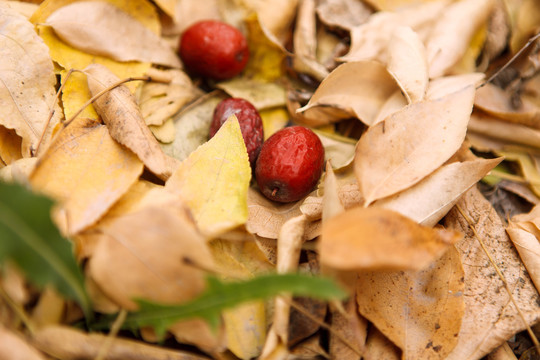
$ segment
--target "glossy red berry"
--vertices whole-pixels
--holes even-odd
[[[274,134],[264,142],[256,163],[255,177],[262,193],[271,200],[282,202],[290,202],[299,200],[308,194],[317,183],[322,173],[324,162],[324,148],[318,136],[310,129],[300,126],[293,126],[282,129]]]
[[[219,103],[215,108],[212,121],[209,132],[209,137],[212,138],[226,120],[233,114],[237,117],[248,154],[250,163],[253,169],[255,166],[255,162],[259,153],[264,140],[263,125],[260,115],[256,108],[247,100],[239,98],[227,98]]]
[[[179,54],[187,70],[197,75],[218,80],[223,80],[231,78],[239,74],[245,67],[249,57],[249,51],[246,39],[242,33],[236,28],[223,22],[212,20],[204,20],[191,25],[182,35],[180,41]]]

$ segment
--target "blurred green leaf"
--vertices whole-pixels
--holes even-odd
[[[30,281],[39,286],[52,285],[62,294],[68,298],[77,300],[87,315],[91,314],[90,302],[85,290],[83,275],[74,257],[71,243],[60,235],[58,230],[51,220],[51,210],[54,204],[49,198],[33,193],[20,185],[0,182],[0,261],[11,260],[16,263]]]

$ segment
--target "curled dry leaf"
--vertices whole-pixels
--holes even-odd
[[[494,159],[481,159],[470,161],[452,163],[441,167],[424,179],[412,187],[395,195],[376,201],[372,206],[378,206],[398,212],[425,226],[435,226],[455,204],[459,200],[460,196],[479,181],[491,170],[502,161],[502,158]]]
[[[495,2],[491,0],[460,0],[448,6],[437,21],[432,30],[429,38],[426,44],[426,49],[429,66],[429,74],[430,78],[436,78],[445,75],[451,67],[459,61],[465,53],[475,33],[481,26],[485,24]]]
[[[247,4],[248,10],[253,10],[257,15],[263,28],[268,29],[268,32],[274,36],[279,43],[284,43],[290,37],[290,29],[296,15],[298,0],[276,0],[271,2],[255,0],[246,0],[242,3]],[[275,10],[279,8],[279,12]]]
[[[360,25],[366,21],[373,11],[363,2],[352,0],[324,0],[318,2],[316,9],[317,14],[319,18],[323,23],[332,27],[339,27],[348,30]]]
[[[22,138],[17,135],[14,129],[8,129],[0,124],[0,167],[8,165],[21,158],[22,158],[21,146],[22,142]]]
[[[163,123],[177,113],[183,106],[194,98],[195,94],[195,90],[190,79],[185,73],[178,69],[162,70],[153,67],[147,73],[152,79],[160,82],[147,82],[143,84],[138,99],[141,113],[147,125],[163,125]]]
[[[471,86],[436,100],[428,100],[412,104],[395,113],[385,120],[369,128],[367,132],[361,137],[357,145],[354,170],[359,183],[362,194],[368,204],[376,200],[396,193],[413,185],[435,170],[453,155],[459,148],[464,140],[474,98],[475,88]]]
[[[103,216],[115,202],[119,200],[137,180],[143,170],[143,166],[139,159],[131,152],[115,142],[109,134],[107,127],[94,120],[84,119],[77,119],[62,131],[58,135],[45,154],[43,154],[30,177],[30,181],[33,187],[51,196],[60,202],[61,207],[57,215],[57,223],[70,234],[74,234],[93,224]]]
[[[162,179],[167,180],[178,165],[176,160],[164,154],[157,141],[145,123],[134,97],[126,86],[121,85],[104,94],[95,101],[94,106],[107,126],[112,137],[121,144],[127,147],[137,155],[149,170]],[[93,64],[84,69],[88,79],[88,86],[92,94],[95,95],[121,80],[103,65]]]
[[[356,141],[352,139],[335,134],[314,130],[321,141],[325,150],[325,160],[330,162],[333,168],[337,170],[345,167],[349,165],[353,162],[355,153],[355,147]]]
[[[495,117],[478,112],[473,112],[468,125],[468,134],[473,133],[482,135],[509,143],[513,143],[538,148],[540,143],[540,129],[534,129],[520,124],[509,122],[495,118]]]
[[[2,71],[0,75],[0,124],[9,129],[13,129],[22,139],[21,156],[30,157],[39,148],[40,154],[46,149],[51,140],[53,129],[59,121],[61,116],[61,111],[57,104],[55,89],[56,79],[52,61],[49,55],[49,50],[35,31],[33,25],[23,16],[11,8],[5,2],[0,5],[0,33],[1,65]],[[50,111],[56,110],[52,120],[48,123]]]
[[[75,48],[87,53],[108,57],[120,61],[133,61],[150,62],[171,67],[181,68],[181,62],[171,47],[157,35],[123,10],[107,2],[95,1],[80,1],[62,7],[52,13],[44,23],[52,27],[57,35],[64,41]]]
[[[483,87],[478,89],[475,101],[475,106],[484,111],[500,119],[531,127],[536,129],[540,129],[540,107],[539,107],[525,97],[522,98],[521,105],[517,108],[512,105],[511,97],[510,93],[492,84],[487,84]]]
[[[339,195],[338,186],[336,177],[329,161],[326,161],[326,169],[324,177],[324,192],[323,201],[322,218],[323,222],[324,222],[337,215],[338,215],[346,210],[341,202]]]
[[[387,48],[392,35],[397,27],[402,26],[407,26],[420,33],[423,29],[431,26],[445,9],[449,1],[445,0],[427,2],[411,6],[396,12],[377,12],[370,16],[367,22],[351,29],[351,46],[349,52],[344,56],[340,58],[341,61],[378,60],[384,63],[387,59]],[[423,36],[420,37],[424,40]]]
[[[465,288],[463,293],[465,305],[465,311],[458,337],[457,345],[447,358],[452,360],[479,358],[489,353],[507,339],[525,328],[525,324],[516,311],[502,282],[467,222],[455,207],[445,218],[445,224],[448,228],[457,230],[465,234],[465,238],[455,245],[459,252],[465,275]],[[515,300],[528,324],[535,324],[540,318],[539,295],[505,232],[501,219],[491,205],[476,188],[472,188],[459,200],[458,205],[473,222],[477,232],[497,265],[501,270]]]
[[[365,208],[355,207],[329,219],[323,223],[322,233],[319,245],[319,251],[321,264],[340,270],[420,270],[425,268],[438,258],[453,244],[462,237],[459,233],[438,228],[430,228],[422,226],[396,212],[381,208]]]
[[[208,237],[214,237],[245,223],[248,217],[247,198],[248,190],[251,177],[251,170],[245,145],[236,116],[232,115],[221,127],[215,136],[192,153],[183,161],[175,172],[166,183],[166,189],[180,195],[192,212],[198,227],[203,234]]]
[[[425,94],[429,80],[427,59],[424,46],[419,37],[412,29],[408,27],[401,26],[396,28],[390,39],[388,50],[388,71],[395,78],[397,83],[404,93],[409,103],[421,101]]]
[[[402,351],[402,359],[444,359],[456,346],[458,339],[456,335],[459,331],[465,309],[463,295],[464,284],[463,279],[464,274],[459,254],[452,245],[442,257],[420,272],[362,272],[358,274],[357,287],[357,300],[360,313],[373,323],[380,331],[397,345]]]
[[[188,215],[174,208],[162,206],[150,206],[141,210],[121,216],[98,227],[100,234],[100,239],[88,263],[87,274],[106,296],[121,307],[130,310],[135,310],[137,306],[132,299],[140,298],[163,303],[180,303],[190,300],[200,293],[205,287],[204,271],[186,264],[183,260],[188,259],[204,268],[213,268],[211,254],[202,237],[188,219]]]
[[[321,83],[311,98],[307,105],[297,110],[307,117],[314,118],[318,116],[324,116],[321,122],[330,123],[350,117],[356,117],[366,124],[371,126],[381,107],[396,90],[397,86],[393,78],[382,64],[372,61],[359,61],[342,64],[329,74]],[[318,108],[324,111],[321,115]],[[336,111],[332,111],[335,107]]]

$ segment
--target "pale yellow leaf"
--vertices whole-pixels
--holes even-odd
[[[53,127],[59,122],[61,115],[61,110],[58,106],[55,92],[56,78],[53,70],[53,63],[49,55],[49,50],[35,31],[33,25],[23,16],[11,8],[5,2],[0,4],[0,33],[1,65],[2,71],[0,75],[0,124],[9,129],[13,129],[22,139],[21,156],[28,157],[39,149],[40,154],[46,149],[51,140]],[[54,109],[55,115],[49,123],[49,114]]]
[[[463,292],[465,307],[465,312],[457,339],[458,343],[447,359],[451,360],[472,359],[479,359],[486,355],[517,333],[524,329],[525,325],[516,310],[502,282],[467,222],[455,207],[445,218],[445,225],[450,229],[454,229],[465,234],[465,238],[455,245],[460,254],[464,270],[465,288]],[[506,233],[500,217],[489,203],[476,188],[472,188],[458,202],[459,206],[472,221],[480,238],[503,273],[509,288],[527,323],[534,324],[540,319],[539,295]]]
[[[408,103],[407,99],[402,93],[401,89],[398,89],[387,99],[381,107],[375,119],[371,125],[372,126],[384,120],[391,115],[405,107]]]
[[[149,170],[162,179],[167,179],[178,165],[176,160],[164,154],[159,144],[145,123],[134,97],[126,86],[121,85],[104,94],[94,102],[94,106],[107,126],[112,137],[121,144],[127,147],[137,155]],[[106,89],[120,80],[109,70],[105,66],[98,64],[92,64],[85,69],[88,79],[88,86],[93,96]]]
[[[15,0],[8,0],[7,5],[22,15],[27,18],[30,18],[35,11],[37,10],[39,4],[27,2]]]
[[[0,180],[7,182],[18,182],[23,184],[28,183],[28,179],[38,161],[38,158],[22,158],[4,167],[0,168]]]
[[[315,132],[321,141],[325,150],[325,160],[330,161],[333,169],[337,170],[345,167],[351,164],[354,159],[356,141],[339,135],[315,130]]]
[[[248,8],[248,13],[250,9],[256,12],[262,27],[269,30],[267,31],[274,36],[279,43],[285,43],[290,35],[290,29],[296,14],[298,0],[275,0],[270,2],[258,0],[244,0],[243,2]]]
[[[60,211],[58,219],[62,225],[66,226],[69,234],[74,234],[93,224],[104,215],[109,208],[120,198],[139,177],[143,169],[142,164],[135,155],[114,141],[109,134],[107,128],[96,121],[85,119],[77,119],[59,134],[48,150],[40,159],[30,178],[33,187],[51,196],[60,202]]]
[[[175,0],[156,0],[155,2],[163,12],[165,12],[169,17],[174,18],[176,10],[176,5],[177,1]]]
[[[503,159],[501,157],[496,159],[481,159],[463,162],[457,162],[442,166],[427,177],[412,187],[395,195],[376,201],[372,206],[378,206],[398,212],[425,226],[433,226],[437,224],[459,199],[460,196],[479,181]]]
[[[260,110],[259,113],[261,117],[263,123],[264,135],[264,139],[267,139],[276,132],[285,127],[290,120],[289,112],[283,107],[278,107],[276,108]]]
[[[371,126],[381,107],[386,101],[397,89],[397,84],[382,64],[372,61],[359,61],[342,64],[328,75],[321,83],[311,98],[307,105],[296,111],[313,118],[312,111],[321,108],[330,110],[334,108],[338,111],[334,113],[328,111],[326,115],[327,123],[338,121],[348,117],[356,117],[366,124]]]
[[[466,51],[475,33],[487,20],[494,3],[492,0],[460,0],[448,6],[438,19],[432,30],[429,38],[426,44],[426,49],[429,66],[429,74],[430,78],[436,78],[445,75],[450,68],[459,61]]]
[[[459,254],[452,245],[442,257],[420,272],[363,272],[358,274],[357,289],[357,300],[360,313],[373,323],[376,327],[402,350],[402,359],[406,360],[423,359],[445,359],[457,344],[458,338],[454,335],[460,330],[461,320],[465,311],[463,294],[464,286],[463,279],[464,273]]]
[[[355,207],[331,218],[324,222],[319,247],[321,264],[340,270],[420,270],[425,268],[438,258],[454,243],[460,239],[461,235],[456,232],[442,229],[425,227],[420,225],[400,214],[393,211],[381,208],[367,208]]]
[[[18,335],[2,325],[0,325],[0,358],[14,360],[44,360],[45,358],[42,353],[37,350],[26,341],[22,335]]]
[[[530,183],[529,185],[532,191],[538,196],[540,196],[540,173],[533,160],[532,156],[525,150],[495,150],[499,156],[504,156],[505,160],[511,161],[515,161],[518,165],[521,171],[524,178]]]
[[[424,97],[429,80],[427,59],[424,46],[419,37],[412,29],[408,27],[400,26],[395,29],[390,39],[388,51],[389,55],[387,68],[389,72],[395,79],[407,98],[409,103],[421,101]]]
[[[476,112],[473,112],[468,125],[468,132],[471,133],[480,134],[495,139],[501,140],[509,143],[513,143],[537,148],[540,147],[540,130],[531,128],[520,124],[500,120],[492,116]]]
[[[470,86],[462,90],[436,100],[424,101],[412,104],[393,114],[384,121],[372,126],[360,139],[357,145],[355,161],[355,173],[359,183],[362,194],[368,204],[376,200],[396,193],[410,187],[435,170],[453,155],[460,147],[464,139],[475,93],[474,87]]]
[[[215,86],[223,90],[233,97],[236,97],[245,99],[252,103],[258,110],[284,106],[286,99],[286,95],[285,88],[281,85],[257,80],[253,80],[241,77],[237,77],[227,81],[221,82]]]
[[[246,222],[248,216],[247,201],[247,196],[251,174],[251,170],[245,145],[236,116],[231,116],[223,125],[213,138],[201,146],[182,162],[176,171],[166,183],[166,188],[178,194],[183,198],[190,209],[201,232],[209,237],[214,237]]]
[[[157,35],[123,10],[107,2],[95,1],[79,1],[60,8],[47,17],[45,24],[52,27],[57,35],[68,44],[86,53],[108,57],[115,60],[124,62],[133,61],[150,62],[171,67],[181,67],[181,63],[178,57],[171,47]]]
[[[324,192],[323,201],[322,218],[323,222],[345,211],[345,209],[339,197],[338,186],[336,177],[328,160],[326,163],[326,171],[324,177]]]
[[[22,158],[21,147],[22,142],[22,138],[17,135],[14,129],[8,129],[0,124],[0,165],[8,165],[17,160]]]
[[[340,27],[349,30],[365,22],[372,13],[372,10],[366,3],[353,0],[324,0],[318,2],[316,9],[318,17],[323,23],[332,27]]]
[[[527,270],[537,290],[540,289],[540,241],[535,233],[531,231],[521,224],[511,221],[506,230],[509,236],[517,250],[521,259]]]
[[[475,72],[477,73],[471,73],[459,75],[446,76],[431,80],[428,85],[426,96],[426,99],[431,100],[435,100],[461,90],[469,86],[477,87],[483,79],[485,75],[482,73]]]
[[[162,124],[158,126],[154,125],[149,125],[149,128],[156,139],[161,143],[165,143],[165,144],[173,142],[176,136],[176,129],[174,123],[172,119],[169,119]]]

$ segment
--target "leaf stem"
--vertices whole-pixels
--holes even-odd
[[[483,241],[477,232],[473,222],[471,218],[463,211],[459,204],[455,204],[457,209],[467,222],[469,225],[484,252],[487,256],[491,264],[495,269],[495,270],[502,282],[512,302],[524,324],[529,335],[536,348],[538,353],[540,354],[540,342],[527,322],[523,313],[519,307],[504,276],[502,272],[496,263],[485,245]]]
[[[104,360],[108,352],[113,344],[114,339],[116,338],[127,316],[127,312],[125,309],[121,309],[119,313],[111,327],[111,328],[107,337],[100,347],[100,348],[96,357],[94,360]]]
[[[19,318],[28,330],[32,336],[36,331],[35,326],[22,307],[15,303],[2,287],[0,287],[0,296],[15,313]]]

